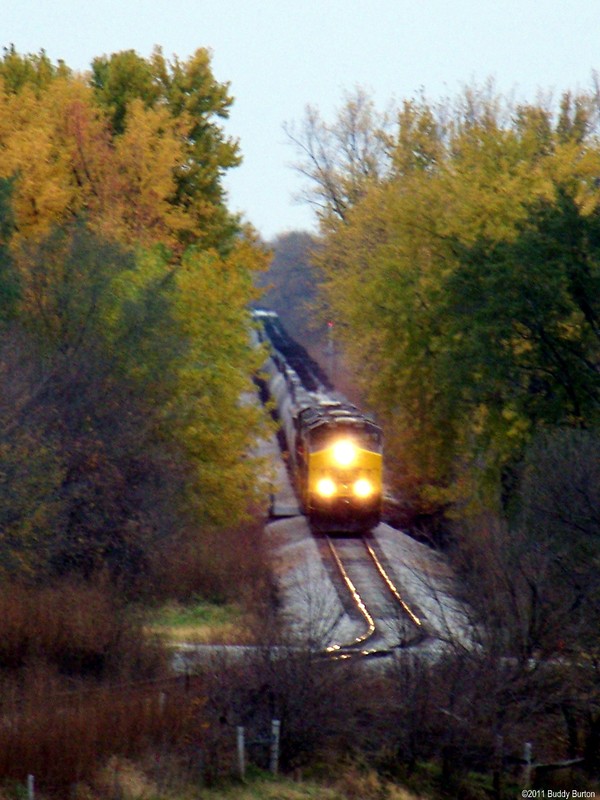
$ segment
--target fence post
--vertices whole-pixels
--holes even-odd
[[[502,800],[503,792],[502,780],[503,762],[503,739],[502,735],[496,735],[495,740],[494,751],[493,784],[494,796],[495,800]]]
[[[272,722],[271,745],[270,754],[270,772],[276,775],[278,771],[279,759],[280,731],[280,726],[281,724],[279,720],[273,719]]]
[[[531,783],[532,763],[532,742],[526,742],[524,746],[524,788],[529,788]]]
[[[28,800],[34,800],[35,796],[35,782],[34,775],[28,773],[27,780],[27,792]]]
[[[237,726],[237,745],[238,767],[239,774],[241,779],[245,780],[245,732],[243,726]]]

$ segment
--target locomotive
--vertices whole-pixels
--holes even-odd
[[[382,494],[382,433],[375,421],[335,392],[322,371],[305,350],[288,336],[275,312],[259,310],[253,312],[261,341],[267,341],[271,352],[266,365],[268,390],[275,403],[289,458],[290,470],[302,512],[307,516],[313,529],[320,532],[365,532],[376,526],[381,518]]]

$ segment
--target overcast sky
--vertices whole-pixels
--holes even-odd
[[[235,100],[227,132],[240,140],[244,163],[227,180],[231,209],[241,212],[268,239],[289,229],[311,229],[314,220],[309,208],[293,200],[302,183],[290,166],[295,154],[282,129],[283,123],[301,123],[307,103],[318,107],[324,119],[332,119],[346,91],[362,85],[382,108],[423,91],[430,100],[456,95],[463,85],[494,78],[499,91],[534,101],[539,90],[556,93],[590,87],[592,70],[600,70],[600,0],[342,0],[0,0],[0,45],[14,44],[20,53],[32,53],[44,48],[53,61],[61,58],[74,70],[86,70],[95,56],[132,48],[147,58],[155,45],[161,45],[165,55],[186,59],[199,47],[209,47],[213,53],[213,71],[218,81],[229,82]]]

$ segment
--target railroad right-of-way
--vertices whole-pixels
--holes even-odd
[[[273,311],[255,311],[256,342],[267,346],[264,388],[275,403],[281,434],[279,442],[264,443],[272,461],[271,521],[266,527],[276,568],[284,612],[294,633],[313,649],[318,648],[339,658],[386,654],[402,649],[466,644],[472,634],[463,607],[454,599],[457,595],[454,579],[443,555],[382,522],[381,432],[369,417],[347,403],[331,388],[321,370],[302,346],[292,340]],[[336,452],[344,446],[344,458]]]
[[[261,445],[262,453],[272,464],[272,518],[265,527],[279,589],[282,615],[298,643],[334,655],[351,657],[362,654],[383,656],[403,651],[438,653],[451,644],[467,645],[473,639],[470,624],[462,603],[455,599],[459,593],[456,579],[444,555],[385,523],[381,523],[366,537],[315,536],[306,519],[300,512],[277,441],[274,437]],[[334,549],[364,607],[363,613],[351,588],[341,575],[331,548]],[[367,550],[369,545],[400,599],[393,594]]]

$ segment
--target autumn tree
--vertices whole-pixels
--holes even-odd
[[[243,400],[257,363],[248,338],[248,302],[255,296],[253,273],[264,268],[266,257],[249,231],[242,231],[225,207],[221,179],[223,170],[237,163],[236,147],[224,138],[215,117],[224,116],[231,99],[211,75],[207,53],[199,51],[189,62],[167,64],[158,51],[149,63],[130,54],[108,59],[94,85],[62,68],[47,70],[48,79],[36,81],[40,59],[13,54],[0,79],[1,311],[5,322],[0,349],[2,397],[0,412],[0,455],[3,497],[1,566],[7,571],[29,571],[31,575],[75,570],[86,575],[107,566],[114,576],[136,576],[146,568],[150,551],[181,528],[199,537],[209,527],[237,524],[259,500],[251,448],[262,423],[258,409]],[[130,80],[131,94],[118,100],[121,70],[152,75],[152,83],[163,87],[155,102],[146,93],[149,82]],[[24,65],[24,80],[11,80]]]
[[[431,104],[422,97],[402,104],[387,169],[338,213],[331,207],[326,214],[315,262],[323,278],[320,289],[369,401],[385,423],[386,461],[410,523],[444,512],[445,541],[462,579],[464,615],[472,640],[448,634],[444,657],[412,671],[403,658],[396,676],[398,749],[407,760],[439,758],[444,778],[494,757],[499,764],[501,747],[515,748],[544,727],[561,738],[564,756],[583,755],[588,772],[597,775],[600,726],[598,708],[598,435],[600,403],[598,319],[600,267],[597,96],[564,95],[556,105],[510,105],[489,86],[467,88],[455,101]],[[307,175],[322,196],[321,174]]]
[[[534,429],[542,425],[596,426],[598,409],[597,275],[597,176],[599,152],[582,121],[590,104],[581,99],[563,105],[556,119],[548,109],[523,106],[511,112],[487,90],[467,90],[453,108],[435,108],[423,101],[403,105],[390,175],[371,186],[346,214],[345,224],[330,230],[318,255],[327,300],[376,408],[389,422],[391,451],[398,453],[404,491],[420,499],[421,508],[448,502],[498,507],[505,468],[518,459]]]
[[[212,74],[209,50],[200,48],[185,63],[176,57],[169,62],[158,47],[148,60],[133,51],[126,51],[93,59],[91,83],[98,104],[108,112],[112,130],[117,138],[136,127],[131,113],[138,101],[146,111],[162,109],[173,125],[178,124],[184,154],[173,166],[175,185],[168,199],[173,206],[185,211],[188,224],[179,231],[179,238],[185,244],[197,242],[200,237],[203,244],[221,249],[237,228],[235,220],[226,209],[222,178],[226,170],[241,163],[237,141],[226,136],[218,121],[227,118],[233,101],[227,83],[219,83]]]
[[[317,108],[307,106],[304,119],[300,125],[287,124],[285,128],[288,138],[298,155],[294,168],[309,181],[303,197],[315,207],[319,219],[325,227],[338,221],[345,221],[350,208],[361,198],[369,186],[381,180],[388,171],[390,162],[389,135],[390,124],[387,114],[379,112],[365,90],[357,87],[353,93],[347,93],[333,123],[324,122]]]
[[[61,66],[53,67],[45,55],[23,57],[10,50],[0,70],[0,141],[3,147],[0,176],[16,177],[13,201],[19,236],[45,235],[51,226],[71,221],[82,212],[94,227],[126,244],[163,242],[180,254],[187,245],[200,244],[225,252],[240,229],[237,219],[226,209],[222,178],[226,171],[240,162],[237,143],[225,136],[219,121],[227,117],[232,100],[227,85],[218,83],[211,72],[209,52],[200,49],[185,63],[176,58],[169,64],[158,48],[149,61],[129,51],[95,60],[90,80]]]

